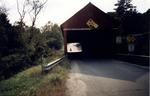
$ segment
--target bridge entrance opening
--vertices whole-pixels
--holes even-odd
[[[67,53],[78,53],[82,52],[82,47],[80,43],[76,42],[74,43],[67,43]]]
[[[67,52],[68,56],[88,57],[103,57],[112,55],[113,51],[114,51],[113,48],[115,41],[113,40],[115,40],[112,35],[114,34],[108,30],[104,30],[96,29],[98,30],[92,29],[94,30],[81,30],[67,31]],[[73,42],[75,43],[72,43]]]

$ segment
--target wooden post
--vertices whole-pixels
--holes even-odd
[[[67,50],[67,32],[68,31],[64,30],[64,50],[66,56]]]

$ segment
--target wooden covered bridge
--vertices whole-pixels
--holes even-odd
[[[146,65],[148,66],[149,56],[142,56],[139,52],[143,52],[147,53],[148,51],[144,49],[140,49],[142,45],[147,46],[143,48],[149,49],[148,44],[148,35],[141,36],[145,38],[144,40],[138,35],[140,37],[139,40],[140,41],[136,40],[137,47],[136,45],[136,51],[132,50],[135,48],[128,48],[129,44],[130,44],[127,40],[131,42],[135,41],[135,40],[135,33],[133,37],[130,32],[128,37],[122,34],[119,36],[119,32],[117,28],[119,25],[118,21],[111,17],[107,14],[102,11],[92,4],[90,3],[79,11],[60,26],[63,33],[64,39],[64,49],[65,53],[71,60],[71,68],[68,82],[65,84],[68,84],[68,91],[69,95],[80,96],[84,95],[91,96],[109,96],[107,95],[114,96],[148,96],[149,92],[149,80],[148,75],[149,77],[149,71],[147,67],[135,66],[135,64]],[[130,61],[128,62],[122,62],[125,61]],[[141,55],[135,55],[139,54]]]
[[[89,3],[70,18],[62,24],[61,25],[61,29],[63,33],[64,39],[64,48],[65,54],[69,56],[70,57],[81,57],[85,58],[90,57],[106,58],[111,57],[131,62],[138,63],[142,65],[149,65],[149,61],[150,57],[148,54],[149,50],[149,33],[145,35],[141,32],[139,37],[139,34],[134,34],[130,33],[126,35],[121,34],[123,35],[118,36],[119,32],[118,30],[119,22],[101,10],[91,3]],[[133,41],[132,44],[128,41]],[[133,37],[131,38],[129,40],[129,37]]]
[[[88,56],[92,56],[96,57],[103,56],[110,56],[114,54],[115,52],[115,32],[114,32],[118,24],[117,23],[114,19],[91,3],[89,3],[83,8],[75,14],[65,22],[61,25],[61,27],[64,37],[64,41],[65,53],[69,55]],[[73,46],[79,47],[79,51],[73,51],[73,49],[69,47],[69,44],[74,44]]]

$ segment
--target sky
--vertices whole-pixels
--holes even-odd
[[[44,7],[38,16],[36,23],[36,27],[40,27],[45,25],[48,21],[50,21],[59,25],[60,25],[64,22],[81,9],[85,6],[90,2],[92,3],[100,9],[105,12],[110,12],[114,11],[114,8],[117,8],[113,5],[119,0],[48,0]],[[14,22],[19,20],[19,15],[17,11],[17,9],[16,0],[0,0],[0,6],[5,6],[8,10],[8,17],[11,23],[13,24]],[[143,13],[150,9],[150,0],[132,0],[132,4],[137,7],[137,11],[141,13]],[[24,21],[25,21],[26,24],[29,25],[31,24],[31,20],[29,15],[27,14]],[[23,0],[19,0],[21,6]]]

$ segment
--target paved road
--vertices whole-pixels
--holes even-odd
[[[75,60],[71,61],[72,66],[68,81],[67,80],[68,94],[70,96],[149,96],[149,71],[150,70],[141,68],[129,63],[113,60]]]

